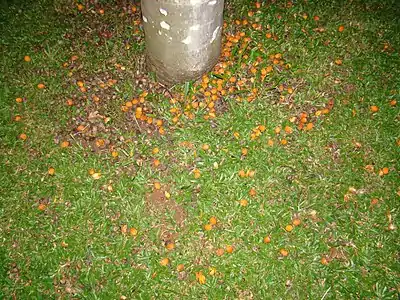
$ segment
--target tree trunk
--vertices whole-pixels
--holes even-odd
[[[221,42],[221,35],[223,24],[223,14],[224,0],[141,0],[143,24],[144,24],[146,48],[146,62],[149,70],[155,73],[158,81],[168,85],[187,81],[201,77],[201,75],[211,70],[217,62],[220,54]]]

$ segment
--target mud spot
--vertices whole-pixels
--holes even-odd
[[[146,195],[146,207],[149,213],[159,219],[159,230],[160,238],[165,242],[173,241],[177,239],[179,235],[177,231],[184,228],[186,217],[187,219],[187,214],[184,208],[173,200],[165,197],[165,190],[154,190],[153,192]]]

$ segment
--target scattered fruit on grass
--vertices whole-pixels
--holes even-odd
[[[23,118],[19,115],[17,115],[14,117],[14,121],[18,122],[19,121]]]
[[[256,190],[253,188],[252,187],[249,191],[249,195],[252,197],[255,197],[257,194]]]
[[[68,243],[67,243],[64,241],[62,241],[60,245],[62,246],[60,247],[67,248],[68,247]]]
[[[159,149],[160,148],[156,147],[154,148],[153,148],[152,152],[154,155],[159,153]]]
[[[154,182],[154,187],[156,190],[160,190],[161,189],[161,185],[160,182]]]
[[[281,145],[287,145],[288,141],[285,139],[283,139],[280,141]]]
[[[68,99],[67,98],[66,103],[68,106],[73,106],[74,104],[73,100],[72,99]]]
[[[293,129],[289,126],[285,126],[285,128],[284,129],[287,134],[289,134],[293,133]]]
[[[229,245],[227,245],[226,248],[226,252],[228,253],[232,253],[234,250],[233,246]]]
[[[335,64],[340,66],[341,64],[342,66],[342,60],[340,59],[336,59],[335,62]]]
[[[225,250],[222,248],[218,248],[216,251],[216,255],[218,256],[222,256],[224,254]]]
[[[326,256],[322,256],[324,257],[321,257],[320,262],[322,265],[328,265],[329,263],[328,258],[327,260]]]
[[[379,171],[379,176],[383,176],[388,174],[389,173],[389,169],[386,167],[385,167],[380,170]]]
[[[210,148],[211,147],[207,144],[203,144],[202,147],[202,148],[204,151],[208,151]]]
[[[200,284],[205,284],[206,280],[206,278],[202,272],[200,271],[201,272],[197,272],[195,273],[196,279]]]
[[[292,224],[295,226],[299,226],[301,224],[301,220],[298,218],[296,218],[292,220]]]
[[[289,232],[293,231],[294,227],[293,226],[289,224],[290,225],[286,225],[285,228],[286,231]]]
[[[77,4],[77,7],[78,11],[82,11],[84,9],[84,5],[80,4]]]
[[[242,178],[246,177],[246,172],[244,170],[240,170],[238,173],[238,175]]]
[[[94,180],[97,180],[101,178],[101,173],[100,172],[96,172],[91,175]]]
[[[80,124],[77,128],[77,131],[81,132],[85,130],[85,126],[81,124],[81,126]]]
[[[99,9],[99,14],[103,15],[104,13],[104,9]]]
[[[136,228],[132,227],[129,229],[129,232],[130,236],[137,236],[138,232],[138,230]]]
[[[44,211],[47,207],[46,204],[42,203],[40,203],[38,207],[38,208],[40,211]]]
[[[70,146],[70,145],[69,141],[63,141],[62,143],[61,141],[60,147],[62,148],[66,148]]]
[[[19,140],[20,139],[24,141],[27,139],[27,135],[25,133],[21,133],[19,136]]]
[[[114,158],[116,158],[120,155],[119,154],[118,152],[114,150],[114,151],[111,152],[111,156]]]
[[[343,32],[345,28],[343,25],[340,25],[338,28],[338,30],[339,32]]]
[[[167,191],[166,192],[165,190],[164,195],[166,199],[170,199],[171,198],[171,194]]]
[[[165,247],[166,249],[170,251],[174,249],[175,248],[175,244],[171,242],[169,243],[167,243]]]
[[[154,159],[153,161],[153,165],[156,167],[158,167],[160,165],[160,161],[158,159]]]
[[[178,264],[176,269],[178,272],[182,272],[183,271],[185,267],[184,268],[184,264]]]
[[[36,86],[40,89],[44,89],[45,87],[46,86],[42,83],[40,83]]]
[[[320,17],[316,15],[317,16],[315,16],[312,18],[316,21],[319,21],[320,19]]]
[[[209,220],[209,224],[214,225],[218,224],[217,223],[217,220],[215,216],[212,216]]]
[[[306,124],[305,130],[309,130],[308,131],[312,129],[314,126],[314,124],[310,122],[311,123],[307,123],[307,126]]]
[[[263,243],[267,244],[271,242],[271,240],[270,236],[265,236],[263,239]]]
[[[274,145],[274,141],[272,139],[268,139],[267,144],[268,146],[272,147]]]
[[[22,103],[23,102],[23,98],[19,97],[18,97],[14,100],[18,103]]]
[[[193,170],[194,178],[197,179],[201,177],[201,174],[199,169],[195,169]]]
[[[370,204],[371,206],[375,206],[379,203],[379,199],[377,198],[373,198],[372,200],[371,198]]]
[[[170,261],[168,258],[164,258],[160,260],[160,264],[161,266],[165,266],[169,265]]]
[[[370,111],[374,113],[378,112],[379,111],[379,107],[375,105],[373,105],[370,107]]]
[[[246,156],[248,153],[248,149],[246,148],[242,148],[241,151],[242,156]]]
[[[55,173],[55,169],[52,167],[51,166],[48,170],[48,174],[50,175],[54,175]]]
[[[212,230],[212,225],[210,224],[205,224],[204,226],[204,230],[208,231]]]
[[[214,276],[216,274],[217,270],[215,267],[209,267],[209,275]]]
[[[391,100],[390,103],[391,106],[396,106],[397,102],[396,100]]]
[[[244,199],[242,199],[239,201],[240,205],[244,207],[248,205],[248,200]]]
[[[288,250],[287,250],[283,248],[282,247],[279,251],[280,253],[283,257],[287,257],[289,254]]]
[[[31,61],[31,57],[27,55],[25,56],[24,57],[24,61],[26,62],[30,62]]]

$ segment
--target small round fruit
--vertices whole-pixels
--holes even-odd
[[[328,265],[329,262],[328,261],[326,257],[322,257],[320,261],[321,264],[324,265]]]
[[[212,230],[212,225],[210,224],[205,224],[204,226],[204,230],[208,231]]]
[[[52,167],[51,166],[48,170],[48,174],[50,175],[54,175],[55,173],[55,169]]]
[[[129,232],[130,236],[137,236],[138,232],[139,231],[135,228],[134,227],[130,228]]]
[[[299,226],[301,224],[301,220],[297,218],[295,218],[294,220],[293,218],[292,224],[295,226]]]
[[[378,112],[379,111],[379,107],[375,105],[373,105],[370,107],[370,111],[374,113]]]
[[[31,60],[30,56],[26,55],[25,57],[24,55],[24,61],[26,62],[30,62]]]
[[[46,208],[47,207],[46,204],[40,203],[42,204],[39,204],[38,208],[40,211],[44,211]]]
[[[246,199],[242,199],[239,201],[240,205],[244,207],[248,205],[248,201]]]
[[[170,261],[168,258],[164,258],[160,260],[160,264],[161,266],[165,266],[169,265]]]
[[[27,135],[25,133],[21,133],[19,136],[20,139],[24,141],[27,139]]]
[[[171,242],[172,243],[167,243],[165,247],[166,247],[166,249],[170,251],[174,249],[175,248],[175,244]]]
[[[212,216],[209,220],[209,223],[212,225],[216,225],[217,221],[216,217]]]
[[[216,255],[218,256],[222,256],[224,254],[225,250],[221,248],[220,248],[216,250]]]
[[[263,243],[267,244],[271,242],[271,240],[270,236],[265,236],[263,240]]]
[[[286,257],[290,254],[289,253],[286,249],[283,248],[279,250],[280,254],[284,257]]]
[[[228,253],[232,253],[234,250],[233,246],[229,245],[227,245],[226,248],[226,252]]]
[[[40,83],[36,86],[40,89],[44,89],[45,87],[46,86],[42,83]]]
[[[289,232],[293,231],[294,227],[293,226],[289,224],[290,225],[286,225],[285,228],[286,231]]]
[[[177,269],[178,272],[182,272],[184,269],[184,264],[179,264],[176,269]]]

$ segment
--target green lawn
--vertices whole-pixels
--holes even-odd
[[[400,159],[400,4],[396,1],[260,1],[260,8],[254,1],[226,0],[224,39],[221,60],[215,69],[200,80],[166,89],[145,72],[143,56],[144,44],[139,5],[121,1],[101,1],[97,4],[42,0],[30,3],[16,2],[0,7],[0,104],[0,288],[0,299],[374,299],[398,299],[400,291],[399,237]]]

